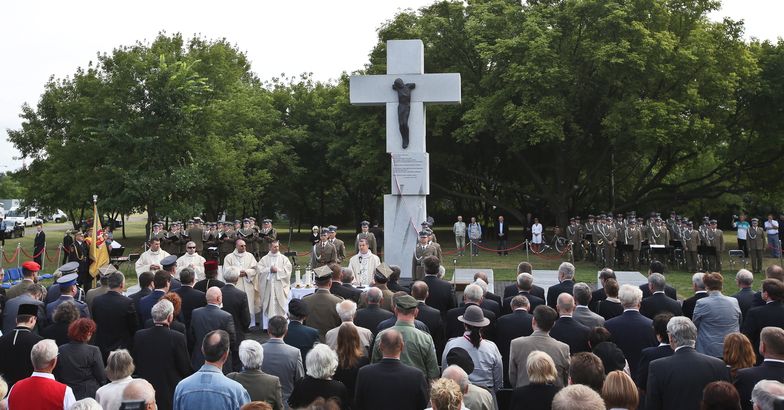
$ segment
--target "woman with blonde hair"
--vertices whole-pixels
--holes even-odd
[[[725,336],[723,346],[723,359],[726,365],[730,368],[731,378],[735,379],[737,371],[741,369],[753,367],[756,361],[756,357],[751,343],[747,336],[738,332],[734,332]]]
[[[549,410],[553,399],[560,389],[555,383],[558,376],[554,362],[548,354],[542,351],[537,350],[530,353],[527,359],[526,368],[529,378],[530,384],[516,388],[513,392],[511,401],[510,410]]]
[[[632,379],[623,371],[617,370],[609,373],[605,379],[602,389],[601,394],[607,409],[616,409],[635,410],[639,403],[639,398],[636,386]]]
[[[460,410],[463,408],[462,404],[463,396],[459,386],[455,381],[445,378],[439,378],[434,381],[431,386],[430,398],[431,410]]]

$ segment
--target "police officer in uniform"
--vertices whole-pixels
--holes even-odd
[[[78,275],[74,273],[71,273],[60,277],[56,282],[60,289],[60,295],[57,300],[56,300],[46,305],[47,318],[49,321],[53,321],[53,315],[56,308],[63,303],[73,303],[79,311],[82,318],[90,318],[89,307],[82,301],[75,299],[75,297],[78,293],[77,281]]]

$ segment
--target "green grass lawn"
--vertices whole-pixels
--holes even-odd
[[[519,248],[506,256],[499,256],[493,251],[481,251],[479,257],[455,256],[455,247],[450,227],[437,228],[436,234],[444,252],[444,264],[447,269],[447,278],[451,278],[454,268],[476,268],[493,269],[496,281],[514,281],[517,264],[527,259],[536,269],[557,269],[562,260],[552,249],[543,255],[525,255],[524,248]],[[125,255],[142,252],[146,215],[133,215],[126,220],[125,239],[120,229],[115,232],[114,238],[126,248]],[[44,225],[44,230],[47,236],[47,252],[50,259],[44,262],[44,273],[51,273],[60,265],[57,259],[58,246],[62,241],[66,229],[73,228],[70,222],[57,224],[51,222]],[[683,271],[671,271],[667,273],[667,281],[678,290],[679,297],[687,297],[692,294],[691,281],[691,273]],[[7,239],[3,253],[11,260],[18,243],[28,255],[32,255],[33,239],[35,228],[27,228],[24,238]],[[594,262],[576,262],[577,274],[577,281],[595,284],[597,269]],[[734,294],[737,290],[734,279],[735,273],[741,266],[730,267],[729,259],[725,254],[723,261],[725,283],[724,294]],[[301,253],[309,251],[310,247],[307,237],[308,231],[292,233],[291,249]],[[353,254],[354,230],[340,230],[337,236],[346,242],[348,254]],[[125,264],[120,267],[126,274],[129,286],[136,284],[136,276],[131,265]],[[279,228],[278,234],[285,251],[289,240],[288,229]],[[725,244],[734,249],[736,243],[734,231],[725,232]],[[494,249],[496,245],[494,241],[486,241],[481,246]],[[777,259],[766,258],[763,267],[779,262]],[[513,230],[510,237],[522,238],[522,231]],[[17,266],[16,259],[12,263],[2,260],[2,266]],[[21,262],[32,259],[20,254]],[[762,278],[757,277],[755,283],[757,289]],[[301,256],[298,261],[303,264],[307,259]],[[511,241],[510,248],[520,242]],[[644,275],[648,269],[642,268]]]

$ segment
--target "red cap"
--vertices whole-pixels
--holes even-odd
[[[39,264],[33,261],[27,261],[22,264],[22,267],[27,270],[37,272],[41,270],[41,268]]]
[[[209,261],[205,261],[204,266],[205,272],[213,272],[218,270],[218,262],[214,260],[207,260]]]

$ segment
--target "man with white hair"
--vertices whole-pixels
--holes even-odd
[[[132,380],[124,389],[122,395],[123,402],[132,402],[143,401],[145,405],[144,409],[156,409],[158,408],[156,400],[156,392],[153,386],[146,380],[137,378]]]
[[[775,403],[784,400],[784,384],[778,381],[772,380],[761,380],[753,388],[751,396],[751,400],[753,403],[753,410],[775,410],[776,408]]]
[[[698,300],[708,296],[703,280],[705,273],[701,272],[698,272],[692,275],[692,284],[694,292],[694,295],[684,300],[682,306],[683,315],[692,320],[697,301]]]
[[[235,251],[225,257],[223,265],[224,271],[233,267],[238,269],[240,278],[236,286],[240,290],[244,291],[247,295],[250,318],[250,328],[256,327],[256,314],[261,311],[260,297],[258,291],[258,275],[257,262],[252,253],[246,250],[246,242],[241,239],[237,239],[235,243]]]
[[[240,383],[248,392],[252,401],[261,401],[269,403],[274,410],[282,410],[283,406],[281,391],[281,384],[279,378],[273,375],[267,374],[262,371],[262,365],[264,358],[264,351],[261,345],[257,341],[251,340],[244,340],[239,347],[239,358],[242,363],[243,370],[240,372],[229,373],[227,377]]]
[[[489,310],[493,312],[497,317],[501,317],[501,307],[500,302],[488,297],[488,295],[497,296],[488,291],[489,287],[487,280],[479,277],[475,275],[474,284],[479,285],[483,292],[481,307]]]
[[[463,395],[463,407],[473,410],[495,410],[494,398],[489,390],[482,388],[470,383],[468,375],[459,365],[450,365],[442,372],[442,377],[455,381],[458,385]]]
[[[8,396],[7,403],[9,409],[20,409],[25,408],[48,409],[62,408],[68,410],[76,401],[71,387],[56,381],[52,373],[57,363],[58,347],[52,339],[44,339],[35,344],[30,353],[30,357],[34,371],[30,377],[20,380],[14,384]]]
[[[333,350],[337,350],[337,345],[338,333],[340,329],[344,324],[349,323],[355,326],[358,332],[362,347],[366,349],[370,347],[373,340],[374,335],[372,331],[366,328],[357,326],[353,323],[354,318],[357,312],[357,307],[356,303],[350,300],[344,300],[341,302],[336,304],[336,310],[341,320],[342,324],[328,331],[325,336],[325,341]]]
[[[557,309],[557,298],[562,293],[572,294],[574,284],[575,266],[568,262],[562,262],[558,269],[558,277],[559,283],[548,288],[546,301],[548,306],[552,307],[553,309]]]
[[[368,239],[363,238],[357,240],[358,250],[357,254],[351,257],[348,266],[354,273],[355,277],[354,285],[365,287],[369,286],[372,281],[374,271],[381,263],[380,258],[371,252]]]
[[[551,406],[552,410],[605,410],[605,405],[603,399],[599,394],[588,386],[580,384],[573,384],[559,391],[553,399]]]
[[[652,410],[686,410],[699,408],[705,386],[714,381],[731,381],[729,370],[722,360],[699,353],[694,349],[697,336],[697,329],[690,319],[681,316],[671,318],[667,326],[670,344],[674,351],[672,356],[655,360],[650,363],[646,394],[646,408]]]
[[[269,245],[269,252],[261,258],[257,267],[259,274],[258,282],[261,301],[262,322],[265,328],[270,317],[277,316],[285,316],[289,297],[292,265],[288,258],[280,252],[280,242],[274,239]]]
[[[205,278],[204,269],[205,258],[196,252],[196,245],[194,241],[190,241],[185,244],[186,253],[179,257],[176,262],[176,276],[179,277],[182,269],[187,268],[191,269],[195,272],[196,281],[201,280]]]
[[[481,308],[484,292],[480,286],[476,284],[471,284],[465,287],[463,295],[464,305],[448,310],[446,317],[446,335],[447,339],[454,337],[461,337],[465,332],[465,325],[457,319],[464,314],[468,306],[475,305]],[[483,329],[484,337],[489,340],[494,340],[496,315],[488,309],[482,308],[485,318],[490,319],[490,324]]]
[[[381,322],[393,317],[395,315],[391,311],[381,307],[383,300],[383,294],[381,290],[375,287],[371,287],[366,293],[367,306],[357,312],[354,322],[359,326],[369,329],[375,332]]]
[[[157,386],[155,399],[160,409],[171,409],[173,393],[178,383],[193,372],[189,359],[186,336],[179,332],[169,328],[173,320],[174,306],[169,300],[161,299],[153,307],[151,312],[154,326],[146,329],[140,330],[134,335],[132,356],[136,367],[135,374]]]
[[[618,296],[624,309],[623,314],[606,321],[605,328],[612,334],[614,342],[623,352],[627,360],[632,374],[636,374],[642,350],[648,347],[652,347],[658,344],[654,333],[652,320],[642,315],[639,311],[643,292],[636,286],[625,284],[620,287]]]
[[[754,292],[752,288],[754,277],[751,271],[744,269],[740,269],[736,275],[736,284],[740,291],[731,296],[738,300],[738,303],[741,310],[742,318],[745,319],[748,310],[753,306],[754,300]]]

